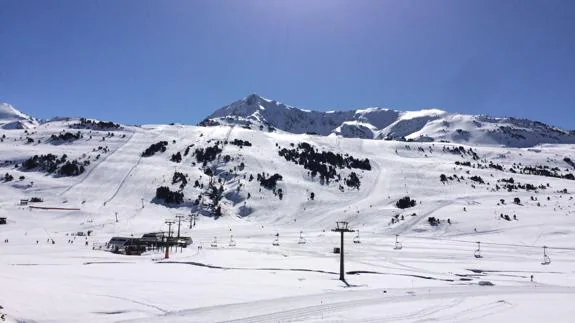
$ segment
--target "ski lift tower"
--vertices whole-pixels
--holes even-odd
[[[179,240],[180,236],[180,230],[181,222],[184,217],[183,215],[177,215],[176,217],[178,225],[177,233],[177,237]]]
[[[475,243],[477,243],[477,250],[475,251],[474,256],[476,258],[483,258],[482,254],[481,256],[480,242],[479,241]]]
[[[348,222],[344,221],[340,221],[336,222],[336,228],[331,230],[334,232],[340,232],[341,239],[340,250],[340,275],[339,279],[345,283],[348,284],[345,280],[344,261],[344,233],[347,232],[354,232],[354,230],[349,229],[348,226]]]
[[[198,218],[198,214],[196,213],[192,213],[188,216],[190,217],[190,221],[188,222],[190,222],[189,229],[192,229],[192,227],[195,227],[196,223],[196,219]]]
[[[166,220],[165,223],[166,224],[168,225],[168,235],[166,239],[165,250],[165,259],[168,259],[169,257],[169,249],[171,242],[171,236],[172,232],[171,229],[172,225],[177,221],[173,220]]]

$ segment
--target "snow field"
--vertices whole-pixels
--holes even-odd
[[[6,216],[9,224],[0,226],[0,302],[11,321],[62,322],[114,322],[125,321],[198,322],[357,321],[463,321],[508,322],[511,317],[527,322],[569,322],[575,313],[570,305],[575,299],[575,264],[573,200],[558,190],[575,191],[575,183],[568,180],[457,166],[460,156],[442,152],[442,147],[454,145],[437,143],[406,143],[258,132],[236,127],[147,126],[129,127],[104,142],[111,149],[78,177],[56,178],[37,172],[22,172],[6,166],[0,171],[27,176],[24,182],[0,183],[0,216]],[[151,202],[159,185],[170,185],[174,170],[188,174],[189,182],[184,191],[186,199],[194,199],[201,191],[190,184],[201,176],[205,184],[208,179],[188,155],[179,163],[171,163],[168,157],[190,145],[205,147],[216,141],[236,138],[251,141],[252,147],[225,146],[222,155],[229,154],[235,160],[228,165],[220,160],[215,167],[221,173],[244,161],[246,169],[237,177],[224,179],[225,193],[235,192],[242,182],[238,200],[222,200],[223,218],[200,217],[192,230],[187,222],[182,223],[181,234],[190,235],[195,243],[164,261],[162,252],[151,252],[140,257],[112,254],[91,248],[116,236],[138,236],[146,232],[168,230],[163,220],[190,213],[189,200],[181,207],[165,207]],[[300,166],[287,162],[277,154],[278,146],[287,148],[304,140],[321,149],[370,159],[372,171],[357,171],[361,179],[360,189],[340,192],[336,184],[322,185]],[[483,158],[508,166],[514,163],[569,168],[561,159],[574,151],[571,145],[544,145],[535,150],[489,147],[472,147]],[[11,139],[0,144],[0,160],[19,160],[41,153],[67,154],[74,159],[104,143],[85,138],[68,145],[37,144],[30,146],[18,140],[23,130],[6,132]],[[339,235],[330,231],[340,219],[349,221],[352,228],[359,230],[361,243],[353,244],[354,232],[346,235],[346,268],[349,287],[338,281],[339,257],[331,251],[339,244]],[[283,201],[253,181],[244,180],[242,175],[262,173],[280,173],[284,179],[277,184],[284,192]],[[491,191],[498,179],[512,177],[518,182],[551,186],[537,193],[520,190],[516,192]],[[17,204],[18,200],[35,196],[43,197],[45,206],[80,208],[76,211],[31,210]],[[167,152],[140,159],[141,151],[159,140],[169,141]],[[45,138],[63,129],[66,123],[41,125],[33,136]],[[395,208],[395,201],[407,195],[417,200],[417,206],[403,210]],[[441,184],[440,174],[464,176],[466,180]],[[70,245],[71,233],[93,230],[92,237],[77,237]],[[541,265],[544,244],[549,247],[550,265]],[[468,178],[475,174],[491,184],[474,185]],[[244,218],[237,215],[244,203],[254,212]],[[430,226],[427,220],[431,215],[444,221],[437,227]],[[473,258],[477,240],[481,242],[482,259]],[[517,215],[518,221],[501,220],[500,214]],[[393,250],[396,234],[404,248]],[[405,220],[390,224],[394,215],[403,215]],[[297,243],[302,230],[307,244]],[[228,246],[230,235],[234,236],[236,247]],[[279,232],[279,247],[271,245]],[[219,248],[209,247],[216,236]],[[521,198],[521,205],[513,204],[513,197]],[[495,286],[478,286],[486,280]],[[315,192],[316,198],[309,201],[309,192]],[[507,203],[497,205],[502,197]]]

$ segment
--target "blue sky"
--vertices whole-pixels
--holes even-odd
[[[71,1],[57,0],[0,0],[0,101],[8,102],[25,112],[41,118],[56,116],[83,116],[129,123],[196,123],[221,106],[253,93],[305,109],[320,110],[338,110],[377,106],[406,110],[438,108],[454,112],[530,118],[575,130],[575,1],[541,0],[418,0],[283,1],[263,0],[162,1],[134,0]]]

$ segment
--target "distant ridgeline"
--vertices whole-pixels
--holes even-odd
[[[422,142],[437,141],[469,144],[474,145],[491,145],[515,147],[530,147],[545,143],[575,143],[575,131],[567,131],[536,121],[513,118],[497,118],[493,117],[456,114],[436,109],[429,109],[417,111],[399,111],[382,108],[369,108],[360,110],[323,112],[303,110],[253,94],[223,107],[198,124],[202,126],[238,125],[244,128],[263,131],[271,131],[280,130],[296,134],[331,135],[352,138]]]
[[[92,120],[85,118],[80,118],[79,123],[72,124],[71,123],[70,128],[75,129],[81,129],[102,130],[106,130],[106,131],[119,129],[123,128],[120,125],[110,121],[102,121]]]

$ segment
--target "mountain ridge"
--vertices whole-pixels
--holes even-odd
[[[495,117],[484,115],[469,115],[449,112],[438,109],[426,109],[415,111],[402,111],[385,108],[374,107],[353,110],[320,112],[301,109],[273,100],[267,99],[256,94],[251,94],[241,100],[236,101],[217,110],[198,124],[204,126],[225,124],[252,127],[256,129],[272,131],[276,129],[297,134],[305,133],[326,136],[333,135],[342,137],[380,140],[439,141],[480,145],[490,145],[516,147],[530,147],[542,144],[552,144],[575,143],[575,132],[561,129],[538,121],[509,117]]]
[[[28,129],[33,128],[39,124],[38,120],[20,111],[13,106],[7,103],[0,103],[0,128],[5,129]]]
[[[575,131],[569,131],[537,121],[511,117],[494,117],[486,115],[469,115],[449,112],[438,109],[425,109],[413,111],[401,111],[387,108],[375,107],[351,110],[322,112],[302,109],[254,94],[250,95],[218,109],[197,125],[203,126],[226,125],[236,125],[257,130],[268,131],[278,130],[290,133],[365,139],[425,142],[447,142],[474,145],[499,146],[521,148],[532,147],[542,144],[575,144]],[[8,103],[0,103],[0,129],[31,129],[45,123],[57,121],[63,118],[58,118],[42,121],[23,113]]]

